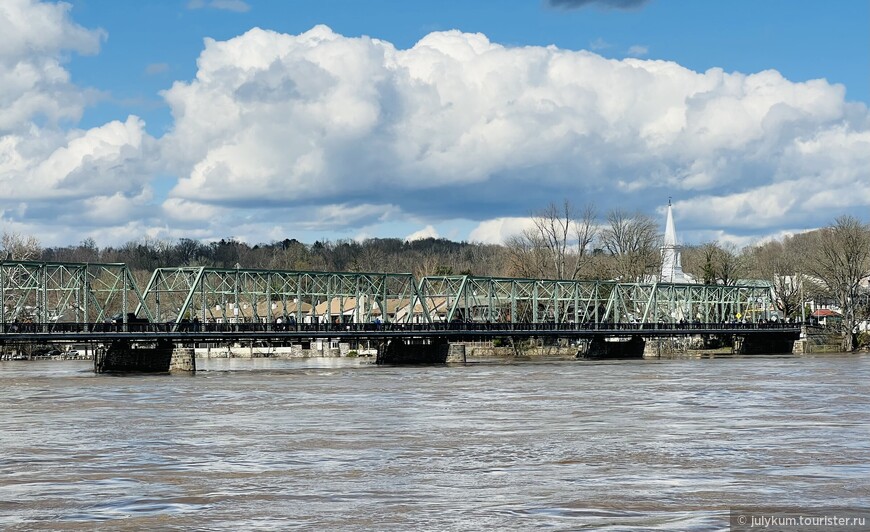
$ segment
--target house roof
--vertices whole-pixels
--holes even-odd
[[[813,312],[810,316],[817,317],[840,317],[841,314],[830,309],[821,308],[823,309],[818,309]]]
[[[325,315],[328,307],[330,315],[338,315],[342,313],[342,300],[345,315],[349,315],[354,313],[359,305],[361,314],[367,311],[373,316],[380,316],[382,313],[381,307],[385,305],[387,314],[394,314],[400,306],[408,305],[408,300],[390,298],[385,301],[374,301],[363,297],[358,305],[356,297],[337,297],[332,299],[329,303],[325,301],[318,304],[314,309],[315,315]]]
[[[308,314],[312,309],[312,305],[306,302],[298,303],[294,301],[285,301],[287,302],[277,301],[272,302],[262,301],[257,304],[257,311],[258,315],[264,317],[269,315],[269,309],[271,306],[271,313],[273,317],[279,316],[283,314],[296,314],[298,309],[303,314]]]
[[[355,297],[351,297],[341,298],[337,297],[327,301],[321,302],[316,306],[314,311],[316,315],[326,315],[329,309],[329,314],[333,315],[348,314],[352,314],[357,305],[357,301]]]

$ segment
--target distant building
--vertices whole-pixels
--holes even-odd
[[[838,325],[842,320],[842,314],[832,309],[824,308],[819,308],[812,312],[811,317],[817,321],[819,325],[833,327]]]
[[[666,223],[663,244],[661,249],[662,259],[661,271],[659,277],[659,282],[676,283],[696,283],[694,277],[683,272],[681,261],[681,254],[680,247],[677,242],[675,227],[673,219],[671,203],[669,199],[668,205]]]

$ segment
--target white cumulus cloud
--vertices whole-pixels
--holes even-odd
[[[126,225],[149,215],[145,203],[152,201],[150,182],[156,167],[157,144],[145,133],[143,120],[132,116],[85,130],[74,128],[85,107],[93,98],[96,91],[74,85],[63,63],[69,51],[84,54],[96,53],[106,34],[101,30],[88,30],[72,22],[67,3],[43,3],[30,0],[5,0],[0,7],[0,120],[0,224],[5,228],[26,228],[46,244],[77,242],[108,225]]]
[[[406,236],[404,240],[408,242],[430,238],[439,238],[439,234],[437,230],[431,225],[427,225],[427,226]]]
[[[602,212],[614,207],[651,212],[674,195],[681,223],[770,232],[799,217],[822,225],[827,221],[819,209],[843,204],[843,200],[819,194],[810,205],[804,183],[825,181],[846,190],[866,183],[868,115],[865,105],[846,102],[844,87],[819,80],[794,83],[772,70],[748,74],[713,69],[698,73],[672,62],[636,59],[610,60],[590,52],[544,47],[505,47],[481,35],[450,31],[431,33],[407,50],[369,37],[345,37],[322,25],[295,36],[255,28],[228,41],[206,40],[195,79],[177,83],[163,94],[175,117],[174,129],[163,139],[164,153],[180,177],[171,196],[234,208],[259,203],[278,207],[330,205],[400,205],[405,216],[441,220],[471,218],[483,222],[471,237],[491,241],[488,232],[504,220],[566,197],[578,203],[594,202]],[[321,226],[341,226],[342,216],[322,211]]]
[[[88,30],[74,23],[69,16],[70,5],[65,3],[43,3],[32,0],[4,0],[0,6],[0,85],[0,136],[17,133],[27,133],[34,118],[45,119],[52,123],[65,120],[76,121],[80,117],[88,95],[72,85],[69,74],[61,64],[61,53],[71,51],[84,54],[96,53],[106,33],[100,30]]]
[[[481,223],[470,232],[469,241],[490,244],[500,244],[504,242],[512,236],[518,235],[527,229],[534,227],[532,219],[527,217],[506,217],[487,220]]]

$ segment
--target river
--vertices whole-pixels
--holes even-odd
[[[254,360],[200,360],[197,375],[94,375],[88,361],[1,362],[0,378],[0,528],[11,530],[171,529],[184,530],[572,530],[589,527],[617,530],[727,530],[729,508],[737,506],[846,507],[867,509],[870,499],[870,356],[863,355],[725,357],[687,360],[546,361],[430,367],[377,367],[362,359]]]

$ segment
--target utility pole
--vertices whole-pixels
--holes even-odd
[[[801,272],[800,277],[800,286],[799,284],[800,292],[800,300],[801,309],[802,323],[806,323],[805,309],[804,286],[803,279],[803,275]]]

